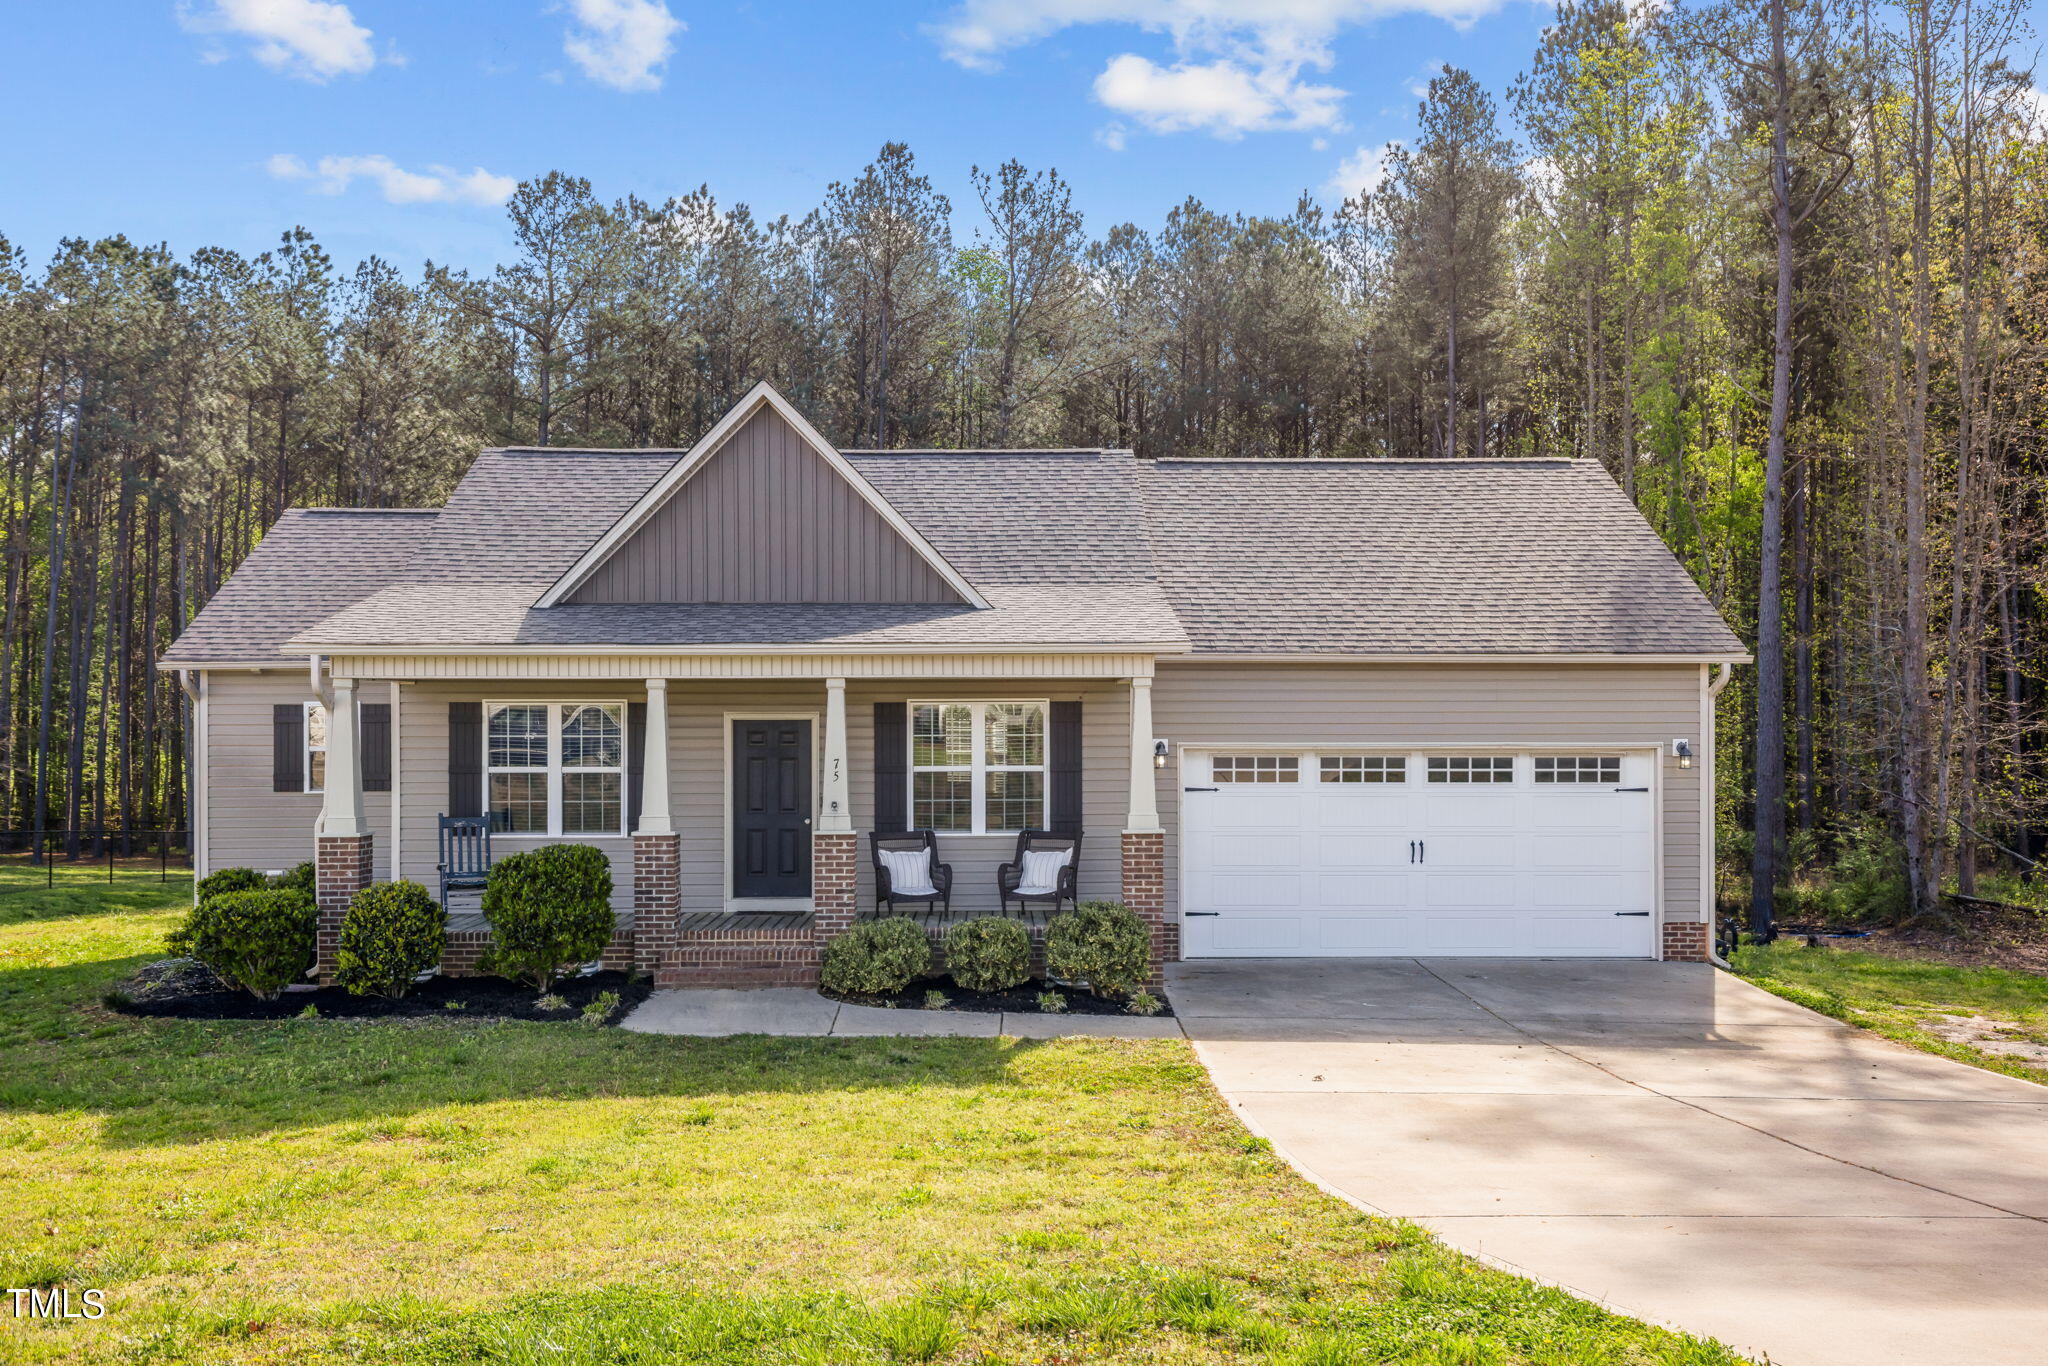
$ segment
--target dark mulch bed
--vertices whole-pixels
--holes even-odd
[[[945,978],[927,978],[891,995],[857,996],[821,991],[822,996],[852,1004],[913,1009],[925,1009],[928,992],[938,989],[947,997],[946,1010],[970,1013],[1043,1013],[1038,998],[1041,992],[1056,991],[1067,999],[1062,1014],[1096,1016],[1132,1014],[1124,1000],[1100,997],[1083,988],[1055,984],[1035,979],[1015,988],[999,992],[972,992]],[[1158,1016],[1170,1016],[1174,1013],[1162,995],[1153,993],[1160,1004]]]
[[[310,1004],[321,1018],[353,1019],[420,1018],[489,1022],[509,1020],[551,1022],[580,1021],[582,1007],[604,992],[617,992],[619,1004],[606,1023],[614,1024],[651,993],[651,983],[614,970],[557,981],[553,991],[568,1003],[568,1009],[547,1012],[537,1007],[538,995],[532,986],[494,977],[434,978],[418,985],[402,1000],[353,995],[338,987],[286,992],[270,1002],[227,986],[202,965],[184,958],[151,963],[105,998],[109,1009],[134,1016],[213,1020],[282,1020],[301,1016]]]

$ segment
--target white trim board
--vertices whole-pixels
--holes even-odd
[[[771,409],[794,429],[835,472],[969,604],[983,610],[991,606],[956,569],[771,385],[761,381],[676,463],[535,602],[537,608],[558,606],[688,481],[694,476],[741,426],[763,408]]]

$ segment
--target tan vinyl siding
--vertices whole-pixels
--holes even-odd
[[[1079,888],[1084,896],[1110,898],[1118,894],[1120,875],[1119,836],[1126,811],[1128,691],[1111,681],[1081,686],[1062,680],[1049,689],[1044,680],[958,682],[935,680],[849,686],[847,695],[849,780],[853,822],[862,839],[859,863],[859,905],[870,909],[874,892],[866,834],[878,825],[874,804],[873,708],[877,701],[1012,699],[1077,699],[1083,701],[1083,816],[1085,832]],[[728,685],[677,683],[670,684],[672,819],[681,836],[682,902],[686,911],[723,907],[729,883],[726,836],[729,805],[726,739],[729,713],[781,716],[823,715],[824,686],[812,683],[767,684],[741,692]],[[996,911],[995,869],[1014,852],[1014,835],[940,835],[940,858],[954,865],[954,909]],[[878,824],[899,827],[908,813],[898,813]],[[820,736],[813,725],[814,760]]]
[[[570,603],[956,603],[962,600],[941,574],[780,416],[766,408],[748,421],[568,597]]]
[[[268,870],[283,869],[314,857],[314,828],[324,801],[319,794],[273,792],[273,705],[302,703],[312,698],[306,671],[235,672],[212,670],[208,671],[205,835],[208,871],[237,866]],[[365,821],[374,835],[375,877],[389,877],[389,793],[364,794]],[[358,700],[375,703],[388,700],[382,684],[366,689]]]
[[[552,701],[597,700],[627,703],[645,700],[644,688],[638,686],[573,684],[553,685],[526,682],[482,687],[468,683],[418,683],[401,686],[401,781],[404,875],[438,893],[438,817],[448,811],[448,735],[450,701]],[[551,843],[588,843],[603,851],[611,863],[614,886],[612,901],[615,911],[631,911],[633,864],[630,838],[571,837],[558,839],[493,835],[494,858]],[[474,910],[476,894],[472,892],[456,896],[457,909]],[[370,692],[382,691],[383,684],[370,684]],[[377,829],[382,838],[388,821]]]
[[[854,824],[861,835],[860,906],[871,907],[873,891],[865,834],[873,828],[873,706],[879,700],[1078,699],[1083,702],[1083,807],[1086,836],[1079,885],[1084,897],[1115,898],[1120,888],[1120,835],[1126,811],[1128,690],[1123,684],[1031,681],[893,681],[848,687],[848,748]],[[728,756],[725,739],[729,715],[822,716],[826,694],[821,682],[767,682],[740,690],[729,683],[673,681],[668,688],[672,821],[681,838],[681,899],[685,912],[723,909],[728,895]],[[645,700],[644,687],[619,685],[420,683],[402,688],[405,873],[431,885],[437,853],[436,816],[447,809],[447,710],[450,701]],[[1013,852],[1014,836],[941,835],[941,857],[955,865],[955,909],[996,911],[995,868]],[[631,840],[589,840],[613,858],[616,907],[631,908]],[[493,840],[496,854],[542,842],[500,837]],[[820,738],[813,724],[814,761]]]
[[[1154,730],[1172,741],[1176,751],[1224,746],[1499,744],[1505,746],[1661,744],[1663,911],[1668,922],[1700,920],[1701,766],[1681,771],[1667,753],[1671,738],[1700,739],[1700,666],[1215,665],[1162,663],[1154,690]],[[1178,909],[1180,775],[1177,762],[1158,776],[1161,819],[1168,832],[1167,875],[1169,906]]]

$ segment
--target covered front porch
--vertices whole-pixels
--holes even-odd
[[[1164,861],[1151,716],[1152,656],[1124,652],[954,655],[541,654],[429,655],[338,655],[324,664],[329,720],[318,852],[322,974],[329,970],[343,910],[374,873],[437,887],[438,827],[442,815],[488,816],[493,859],[542,842],[585,842],[601,848],[612,862],[618,930],[605,959],[673,987],[813,984],[825,944],[877,910],[869,833],[934,828],[939,859],[954,866],[952,907],[897,904],[937,939],[955,922],[1008,912],[1042,937],[1049,907],[1000,905],[995,869],[1013,856],[1017,829],[1061,827],[1085,835],[1076,867],[1079,898],[1120,900],[1152,923],[1155,961],[1176,957],[1178,937],[1166,923]],[[366,819],[357,718],[369,699],[390,709],[390,796]],[[475,893],[450,899],[451,970],[473,963],[489,941]]]

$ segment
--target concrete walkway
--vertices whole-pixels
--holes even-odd
[[[1906,1049],[1797,1007],[1705,966],[1632,962],[1395,959],[1202,962],[1172,968],[1167,992],[1217,1085],[1242,1118],[1312,1179],[1362,1207],[1422,1222],[1451,1244],[1634,1315],[1709,1336],[1784,1366],[2015,1366],[2048,1360],[2048,1089]]]
[[[794,1036],[1057,1037],[1182,1037],[1178,1021],[1160,1017],[973,1013],[844,1005],[826,998],[810,988],[746,990],[696,989],[655,992],[621,1022],[621,1027],[645,1033],[699,1036],[750,1034]]]

